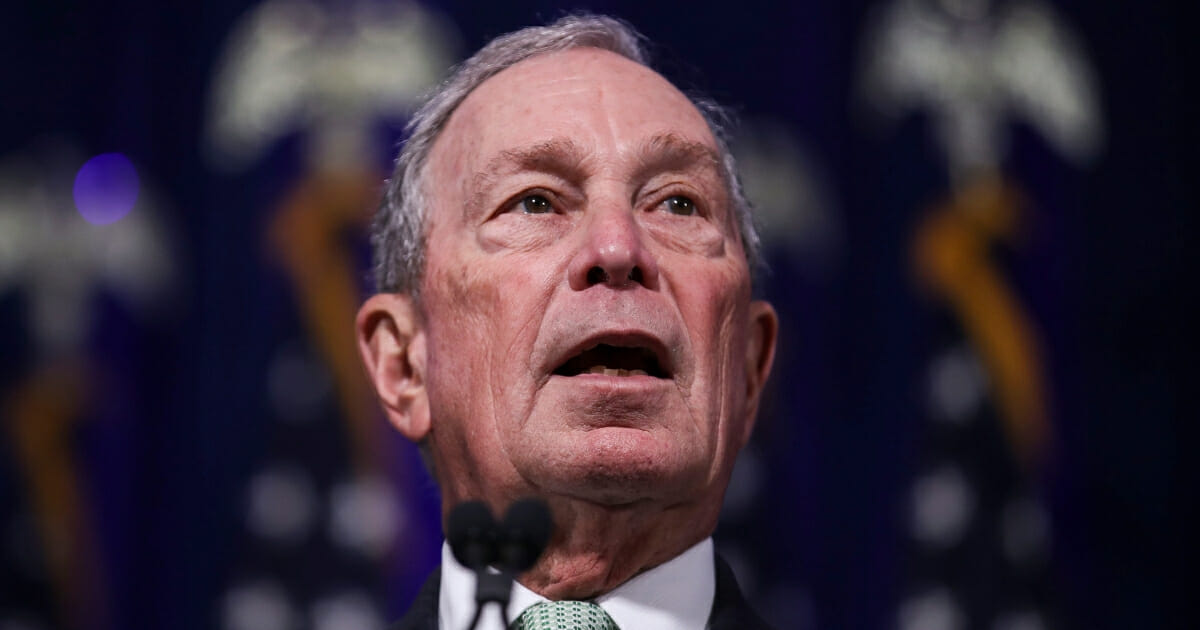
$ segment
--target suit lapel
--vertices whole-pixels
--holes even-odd
[[[708,630],[772,630],[747,603],[732,571],[728,565],[719,555],[715,555],[716,582],[713,606],[707,626]]]

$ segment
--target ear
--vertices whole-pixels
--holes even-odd
[[[390,422],[409,440],[419,442],[428,435],[431,425],[427,394],[424,384],[426,365],[426,342],[418,311],[410,297],[398,294],[376,294],[368,299],[359,310],[356,320],[356,330],[361,357]]]
[[[745,359],[746,389],[745,421],[742,438],[743,445],[747,443],[755,423],[761,395],[773,363],[778,329],[778,317],[770,303],[760,300],[755,300],[750,303],[748,313],[748,334]]]

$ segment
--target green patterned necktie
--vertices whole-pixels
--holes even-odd
[[[510,630],[619,630],[618,626],[600,606],[593,603],[582,601],[547,601],[527,608],[510,626]]]

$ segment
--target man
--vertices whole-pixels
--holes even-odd
[[[508,611],[513,618],[547,600],[581,600],[600,604],[600,615],[625,630],[763,627],[743,600],[727,567],[713,556],[711,536],[737,453],[748,440],[773,356],[778,319],[768,303],[751,300],[751,273],[758,240],[718,125],[692,101],[646,65],[638,34],[610,17],[574,16],[500,37],[459,67],[416,115],[374,227],[378,289],[358,313],[360,351],[389,419],[407,438],[421,443],[442,492],[443,516],[463,500],[482,499],[498,514],[518,498],[535,496],[548,502],[556,525],[552,539],[536,566],[519,576]],[[470,574],[443,548],[443,562],[399,627],[466,629],[475,610]],[[502,628],[498,615],[484,615],[480,627]]]

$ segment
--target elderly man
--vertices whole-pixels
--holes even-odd
[[[584,602],[599,628],[649,629],[756,628],[763,624],[746,605],[727,566],[714,555],[711,538],[736,456],[749,438],[773,354],[778,320],[770,304],[751,299],[751,275],[758,241],[712,106],[691,100],[646,65],[638,34],[612,18],[572,15],[546,27],[529,28],[497,38],[458,68],[416,115],[374,227],[379,292],[364,303],[356,322],[362,356],[390,421],[428,455],[442,494],[443,515],[463,500],[482,499],[497,513],[520,497],[541,497],[549,506],[556,526],[548,546],[534,567],[518,577],[509,608],[515,627],[535,627],[529,615],[560,601]],[[475,611],[472,575],[443,548],[443,562],[399,627],[465,630]],[[498,615],[484,616],[480,627],[502,628]]]

